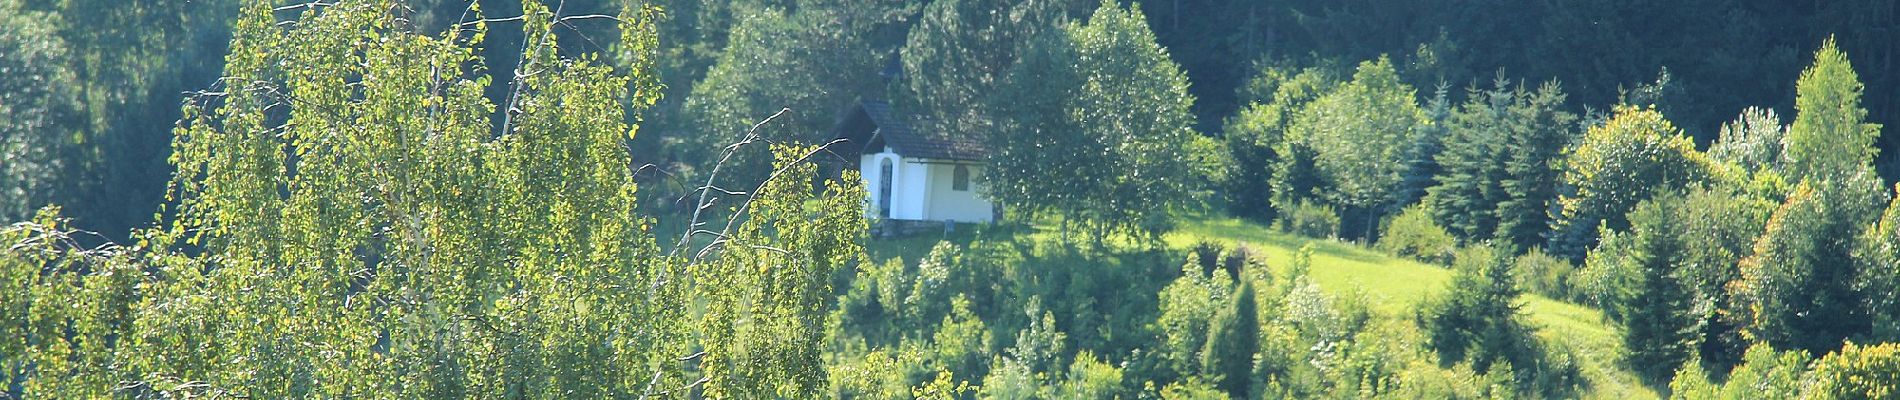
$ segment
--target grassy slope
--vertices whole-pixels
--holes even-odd
[[[1392,257],[1348,243],[1313,239],[1276,232],[1257,224],[1232,218],[1188,217],[1164,239],[1171,248],[1184,249],[1201,240],[1244,243],[1266,253],[1269,264],[1277,268],[1286,267],[1299,247],[1307,243],[1315,244],[1315,254],[1309,274],[1325,291],[1337,294],[1357,289],[1369,295],[1375,312],[1388,321],[1409,321],[1414,307],[1429,296],[1444,290],[1451,276],[1449,269]],[[1631,372],[1617,363],[1622,345],[1616,329],[1606,324],[1597,309],[1527,294],[1524,310],[1538,327],[1540,338],[1550,343],[1560,343],[1571,349],[1578,358],[1586,382],[1583,398],[1630,400],[1660,397],[1656,392],[1641,384]],[[929,233],[902,238],[872,240],[868,248],[874,260],[902,257],[909,262],[917,262],[941,239],[964,245],[977,237],[976,228],[946,234]],[[1054,241],[1057,234],[1043,227],[1025,228],[987,229],[992,238],[1012,237],[1037,241]]]
[[[1245,243],[1267,253],[1270,266],[1283,267],[1294,258],[1294,252],[1305,243],[1315,243],[1313,263],[1309,274],[1325,291],[1337,293],[1357,287],[1371,295],[1377,312],[1388,318],[1408,318],[1414,306],[1423,299],[1444,289],[1452,274],[1448,269],[1391,257],[1350,244],[1331,241],[1319,241],[1275,232],[1259,225],[1229,218],[1217,219],[1189,219],[1166,238],[1171,247],[1184,248],[1201,239]],[[1527,294],[1524,309],[1539,329],[1539,336],[1546,341],[1565,344],[1578,356],[1587,384],[1585,397],[1611,399],[1657,398],[1657,394],[1641,384],[1633,374],[1615,363],[1622,346],[1617,331],[1604,323],[1599,310]]]

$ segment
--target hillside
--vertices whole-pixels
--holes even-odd
[[[1413,314],[1421,302],[1444,291],[1453,274],[1447,267],[1423,264],[1337,240],[1321,240],[1279,232],[1260,224],[1231,217],[1202,215],[1184,218],[1174,231],[1165,234],[1166,253],[1183,254],[1196,244],[1207,241],[1246,246],[1263,254],[1276,275],[1283,275],[1300,247],[1311,244],[1315,250],[1308,276],[1327,294],[1337,296],[1364,294],[1375,317],[1373,324],[1414,331]],[[1578,397],[1602,399],[1647,399],[1660,397],[1654,389],[1644,386],[1633,373],[1617,362],[1622,350],[1619,330],[1596,309],[1528,293],[1522,297],[1524,314],[1536,329],[1539,340],[1569,349],[1577,358],[1584,382],[1579,389]],[[930,234],[870,240],[867,250],[876,261],[883,262],[897,256],[912,265],[923,259],[938,240],[966,247],[977,241],[1016,243],[1016,247],[1052,248],[1062,246],[1056,229],[1046,224],[1029,227],[1005,225],[962,230],[946,234]],[[1090,261],[1110,263],[1126,263],[1130,257],[1124,256],[1118,259]]]

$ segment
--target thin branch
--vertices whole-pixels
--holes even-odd
[[[699,226],[705,207],[708,203],[710,192],[702,188],[711,187],[723,168],[737,152],[741,146],[754,142],[759,136],[760,128],[789,112],[790,108],[783,108],[777,112],[751,126],[747,133],[740,141],[726,147],[719,162],[715,163],[712,170],[701,187],[700,194],[688,226]],[[694,233],[690,230],[682,235],[678,243],[670,253],[676,254],[682,248],[687,247]]]

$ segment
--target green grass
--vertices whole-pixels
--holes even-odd
[[[1226,217],[1187,216],[1175,230],[1163,236],[1167,247],[1183,251],[1199,241],[1245,244],[1266,255],[1268,264],[1277,270],[1289,267],[1299,247],[1311,243],[1315,248],[1309,275],[1324,291],[1335,294],[1365,293],[1378,317],[1392,323],[1409,324],[1413,311],[1422,301],[1445,290],[1452,274],[1449,269],[1394,257],[1347,242],[1314,239],[1277,232],[1259,224]],[[1608,324],[1597,309],[1534,295],[1525,295],[1523,309],[1543,341],[1567,347],[1577,358],[1585,383],[1580,397],[1617,400],[1659,398],[1658,394],[1617,361],[1622,351],[1619,331]],[[917,262],[941,239],[964,245],[977,239],[1004,240],[1043,245],[1059,242],[1060,234],[1048,226],[999,225],[962,227],[950,234],[930,233],[900,238],[871,240],[867,249],[876,261],[900,256],[908,262]]]
[[[1232,218],[1202,218],[1186,218],[1178,229],[1166,236],[1167,243],[1173,248],[1185,248],[1203,240],[1246,244],[1267,254],[1269,265],[1283,269],[1289,264],[1298,248],[1307,243],[1315,244],[1309,275],[1324,291],[1336,294],[1358,289],[1371,297],[1374,311],[1386,318],[1408,318],[1416,305],[1433,294],[1443,291],[1451,277],[1450,269],[1392,257],[1352,244],[1329,240],[1318,240],[1280,233],[1256,224]],[[1556,343],[1569,347],[1578,358],[1586,383],[1584,398],[1619,399],[1658,398],[1658,393],[1640,383],[1634,374],[1617,363],[1621,348],[1620,333],[1604,321],[1600,310],[1534,295],[1526,295],[1523,310],[1537,327],[1539,337],[1549,343]]]

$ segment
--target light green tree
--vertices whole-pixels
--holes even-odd
[[[1564,183],[1576,191],[1559,197],[1561,207],[1550,249],[1551,253],[1576,260],[1582,258],[1586,250],[1595,246],[1598,226],[1620,231],[1628,229],[1627,213],[1639,203],[1657,193],[1682,189],[1688,184],[1706,179],[1713,173],[1705,155],[1697,151],[1694,142],[1655,110],[1619,105],[1610,121],[1589,129],[1567,158],[1564,171]]]
[[[1302,143],[1313,150],[1314,166],[1327,188],[1321,192],[1324,199],[1349,213],[1358,212],[1368,216],[1361,224],[1365,237],[1371,238],[1377,220],[1397,199],[1397,188],[1408,168],[1405,159],[1416,129],[1428,122],[1414,100],[1415,89],[1399,80],[1389,60],[1381,59],[1360,63],[1352,80],[1319,97],[1305,107],[1294,120],[1287,140]]]
[[[75,245],[71,230],[48,210],[37,221],[0,231],[10,250],[0,254],[0,281],[20,290],[0,297],[6,323],[0,323],[0,378],[21,384],[18,395],[37,398],[176,397],[596,398],[683,397],[690,391],[736,397],[814,397],[825,381],[818,354],[832,268],[862,256],[855,242],[863,236],[859,187],[832,181],[823,197],[813,191],[809,149],[784,147],[777,174],[734,214],[745,215],[677,256],[659,250],[647,219],[638,215],[627,142],[633,131],[625,104],[651,104],[650,70],[635,67],[622,74],[588,56],[563,59],[551,32],[558,17],[535,1],[522,7],[526,52],[508,104],[490,104],[482,91],[488,83],[476,51],[489,31],[484,22],[469,23],[437,39],[412,33],[388,0],[305,5],[292,20],[268,1],[250,2],[238,19],[222,85],[190,99],[174,145],[173,207],[135,243],[89,251]],[[622,36],[651,44],[653,10],[629,7],[621,11]],[[493,136],[489,116],[497,107],[508,111],[500,136]]]
[[[1807,179],[1842,179],[1870,166],[1879,150],[1873,144],[1880,134],[1880,125],[1865,122],[1867,112],[1860,104],[1864,88],[1845,53],[1839,50],[1831,36],[1815,54],[1813,63],[1801,75],[1796,84],[1795,118],[1787,133],[1785,150],[1782,156],[1792,182]]]

